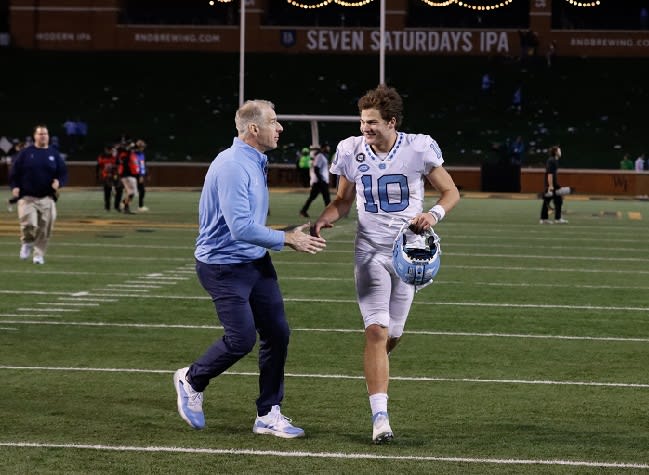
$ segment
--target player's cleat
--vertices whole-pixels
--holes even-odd
[[[275,405],[267,415],[261,417],[257,417],[253,426],[253,433],[258,434],[267,434],[282,438],[291,438],[304,437],[305,433],[303,429],[293,426],[290,419],[281,414],[279,405]]]
[[[28,259],[31,254],[33,246],[32,244],[23,243],[21,246],[19,255],[20,259],[24,260]]]
[[[39,255],[34,255],[33,259],[33,263],[36,264],[43,265],[45,262],[43,256]]]
[[[189,367],[184,367],[176,371],[173,376],[174,386],[177,393],[177,403],[179,415],[185,421],[192,427],[196,429],[201,429],[205,427],[205,420],[202,408],[203,396],[202,392],[195,391],[186,379],[186,377]]]
[[[562,218],[560,219],[555,219],[554,222],[556,224],[567,224],[568,222],[569,221]]]
[[[149,210],[149,208],[145,206],[143,206],[138,208],[138,212],[148,212]]]
[[[303,217],[308,218],[310,217],[308,213],[306,211],[302,210],[299,213],[299,215]]]
[[[378,412],[372,417],[373,423],[373,434],[372,439],[374,444],[381,444],[388,443],[393,440],[394,436],[391,428],[389,424],[389,417],[387,412]]]
[[[553,224],[553,222],[551,220],[547,219],[540,219],[539,222],[539,224]]]

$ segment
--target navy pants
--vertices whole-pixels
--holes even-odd
[[[220,375],[252,350],[259,333],[259,396],[256,402],[258,415],[262,416],[268,413],[273,405],[280,405],[284,394],[284,372],[290,332],[284,309],[283,299],[278,285],[276,273],[268,253],[264,257],[248,263],[232,264],[207,264],[196,261],[196,269],[199,281],[213,299],[218,318],[224,329],[224,336],[213,343],[202,356],[191,365],[189,372],[189,379],[194,389],[202,392],[209,383],[210,379]]]

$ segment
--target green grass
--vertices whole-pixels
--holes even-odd
[[[363,338],[352,278],[354,215],[327,231],[328,249],[315,257],[288,251],[273,253],[292,329],[283,411],[308,432],[304,440],[284,440],[252,434],[257,388],[256,350],[211,383],[205,393],[206,430],[193,432],[177,415],[171,377],[176,368],[190,364],[221,332],[212,304],[194,275],[193,259],[198,191],[150,191],[147,198],[150,213],[131,216],[103,212],[101,191],[66,190],[59,203],[59,217],[44,267],[18,260],[18,224],[14,213],[0,215],[0,372],[4,388],[0,402],[0,473],[22,473],[351,473],[536,474],[649,473],[649,433],[646,425],[649,353],[647,203],[642,201],[568,199],[566,205],[567,226],[539,226],[540,200],[466,197],[437,229],[442,239],[442,266],[436,282],[416,295],[401,346],[391,356],[390,411],[396,438],[391,446],[372,446],[369,408],[362,373]],[[297,214],[306,192],[272,191],[269,224],[280,227],[300,223]],[[315,217],[323,207],[317,201],[310,210]]]

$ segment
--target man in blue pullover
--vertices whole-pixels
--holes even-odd
[[[252,350],[259,332],[259,395],[256,401],[257,416],[252,429],[254,433],[272,435],[283,438],[303,437],[305,432],[280,413],[280,407],[284,393],[284,371],[290,332],[275,271],[268,250],[278,251],[287,246],[297,251],[315,254],[325,248],[325,240],[304,232],[308,225],[300,226],[291,231],[277,231],[266,226],[269,203],[267,184],[267,151],[276,148],[282,129],[271,102],[263,100],[246,101],[235,114],[235,123],[238,134],[231,147],[221,152],[211,164],[206,175],[199,203],[199,233],[196,244],[195,254],[198,279],[211,297],[224,330],[224,336],[216,341],[192,365],[177,370],[173,376],[179,414],[192,428],[201,429],[206,425],[202,405],[204,391],[211,379],[220,375]]]
[[[34,144],[22,150],[12,165],[9,177],[9,182],[14,199],[18,199],[18,215],[21,233],[21,246],[19,257],[24,260],[28,259],[33,252],[33,264],[44,264],[44,258],[57,214],[56,203],[59,188],[65,185],[67,178],[67,169],[65,163],[56,149],[49,146],[49,133],[46,125],[40,124],[34,127]]]

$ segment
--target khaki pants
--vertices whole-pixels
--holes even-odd
[[[121,177],[121,181],[126,191],[127,198],[131,194],[133,197],[137,196],[138,191],[137,186],[137,179],[131,175],[127,177]]]
[[[18,216],[20,225],[21,237],[21,243],[33,245],[33,256],[44,256],[46,252],[49,239],[52,233],[54,223],[57,215],[56,204],[53,199],[49,197],[39,198],[25,196],[18,201]]]

